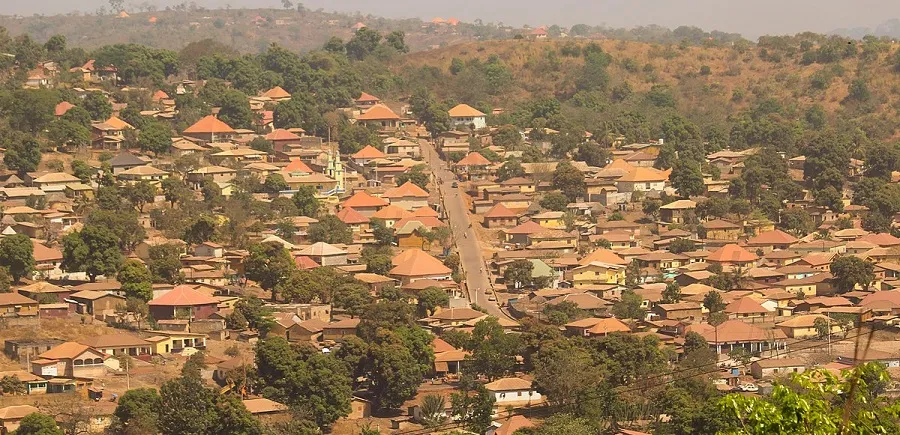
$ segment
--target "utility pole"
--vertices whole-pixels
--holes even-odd
[[[130,384],[129,361],[130,357],[126,357],[125,362],[126,382],[126,389],[130,391]]]

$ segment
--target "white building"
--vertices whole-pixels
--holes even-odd
[[[448,111],[451,122],[455,128],[464,127],[475,127],[472,129],[481,129],[486,127],[486,121],[485,114],[470,106],[465,104],[459,104]]]

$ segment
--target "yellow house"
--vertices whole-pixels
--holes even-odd
[[[601,262],[591,262],[585,265],[577,267],[573,269],[573,283],[576,288],[607,284],[612,284],[625,285],[625,266]]]
[[[176,353],[180,352],[186,348],[190,347],[198,349],[205,349],[207,336],[206,334],[175,331],[150,331],[153,335],[145,340],[150,342],[152,347],[152,352],[154,355]]]
[[[162,180],[168,178],[169,174],[165,171],[147,165],[135,167],[121,172],[116,177],[123,182],[129,184],[133,184],[145,181],[154,186],[159,186]]]
[[[743,233],[741,226],[721,219],[717,219],[703,223],[702,226],[706,232],[705,238],[713,240],[738,240]]]
[[[514,187],[518,189],[520,194],[534,194],[536,191],[536,184],[534,181],[524,177],[514,177],[502,182],[500,185],[504,187]]]
[[[777,323],[776,327],[783,331],[787,337],[796,339],[814,337],[818,335],[815,326],[815,321],[820,318],[828,322],[828,316],[820,314],[810,314],[797,316],[783,322]],[[837,333],[841,331],[841,327],[839,322],[831,322],[831,333]]]
[[[544,228],[553,229],[565,229],[566,225],[564,221],[564,213],[557,211],[549,211],[532,216],[532,220],[534,221]]]

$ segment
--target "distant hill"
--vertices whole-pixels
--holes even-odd
[[[900,39],[900,19],[895,18],[886,21],[880,24],[874,29],[867,27],[843,28],[834,30],[828,33],[848,37],[859,39],[867,35],[873,35],[879,37],[886,37]]]
[[[241,52],[258,52],[275,43],[293,50],[304,51],[321,48],[328,39],[334,36],[347,40],[353,35],[352,26],[360,22],[373,29],[385,32],[401,30],[407,33],[406,41],[412,50],[420,50],[472,40],[478,37],[491,37],[482,25],[477,29],[472,25],[462,23],[456,26],[427,23],[417,19],[397,20],[369,16],[307,11],[268,9],[221,9],[217,10],[174,10],[150,12],[128,13],[126,17],[111,15],[83,15],[79,14],[21,17],[0,16],[0,26],[6,27],[11,35],[27,33],[37,40],[44,41],[54,34],[64,34],[71,45],[90,49],[109,44],[124,43],[136,43],[153,47],[178,50],[190,42],[210,38],[232,46]]]

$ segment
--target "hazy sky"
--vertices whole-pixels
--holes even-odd
[[[304,4],[310,8],[322,7],[328,10],[357,11],[395,18],[414,17],[429,19],[436,16],[457,18],[468,22],[480,17],[484,22],[501,22],[514,25],[529,24],[533,25],[550,24],[570,25],[575,23],[604,24],[615,27],[629,27],[654,23],[672,28],[681,25],[694,25],[707,29],[741,33],[751,38],[763,34],[794,33],[806,30],[824,32],[839,28],[874,27],[886,20],[900,17],[900,0],[601,0],[461,0],[447,1],[425,0],[305,0]],[[36,1],[0,0],[0,14],[49,14],[70,12],[75,9],[90,11],[109,4],[107,0],[42,0]],[[208,7],[280,7],[282,0],[193,0],[196,4]],[[163,7],[183,0],[125,0],[132,10],[139,4],[150,3]]]

